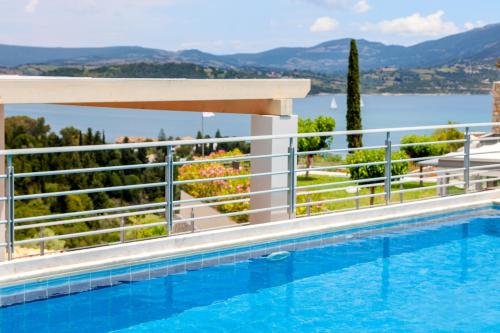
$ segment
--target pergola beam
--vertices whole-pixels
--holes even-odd
[[[164,101],[142,102],[128,102],[74,103],[64,103],[64,105],[95,107],[120,108],[132,109],[155,110],[187,111],[200,112],[232,113],[243,114],[266,115],[291,115],[292,111],[292,99],[273,100],[265,99],[256,99],[254,100],[215,100],[185,101]]]
[[[55,104],[65,104],[91,106],[121,107],[143,109],[195,111],[205,111],[275,115],[283,109],[280,100],[290,100],[294,98],[304,98],[310,90],[310,80],[300,79],[245,79],[223,80],[173,79],[127,79],[34,77],[14,76],[0,76],[0,96],[5,104],[23,104],[32,103]]]

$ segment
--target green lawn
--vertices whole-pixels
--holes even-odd
[[[311,205],[311,214],[327,211],[351,209],[356,208],[355,193],[349,193],[343,190],[312,194],[310,194],[310,202],[334,199],[349,198],[353,199],[321,204],[322,205]],[[317,175],[311,175],[307,178],[304,176],[299,176],[297,180],[298,186],[311,185],[346,181],[351,179],[345,178]],[[433,197],[437,197],[437,188],[427,189],[423,188],[420,190],[402,193],[402,201],[410,201]],[[300,195],[300,191],[308,191],[332,189],[337,188],[353,186],[354,185],[333,185],[326,187],[315,187],[302,190],[299,190],[297,197],[297,204],[307,202],[307,195]],[[402,189],[412,189],[421,187],[419,182],[407,182],[402,185]],[[385,198],[382,194],[374,198],[374,205],[385,204]],[[370,198],[363,198],[359,200],[359,207],[366,207],[370,205]],[[401,201],[401,196],[398,192],[393,194],[390,202],[397,203]],[[463,193],[462,189],[455,187],[449,187],[449,193],[454,194]],[[361,196],[370,194],[370,188],[363,188],[358,191]],[[307,213],[306,207],[297,207],[297,213],[299,216]],[[384,192],[383,186],[377,186],[375,189],[375,194]],[[392,186],[392,191],[396,191],[400,189],[400,184],[396,184]],[[424,187],[437,185],[434,183],[424,183]]]

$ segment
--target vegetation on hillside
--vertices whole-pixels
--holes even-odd
[[[14,69],[6,68],[0,68],[0,73],[26,75],[76,76],[89,77],[140,77],[163,78],[205,78],[209,79],[222,78],[232,79],[241,78],[308,78],[312,81],[311,94],[330,93],[346,93],[346,78],[344,73],[323,73],[304,70],[293,70],[252,67],[229,68],[210,66],[204,66],[185,63],[136,63],[131,64],[92,66],[88,65],[82,66],[69,65],[65,66],[45,65],[24,65]],[[454,93],[463,94],[487,94],[491,89],[492,82],[500,80],[500,72],[495,68],[495,64],[457,63],[438,67],[426,67],[410,69],[386,68],[360,72],[361,86],[363,93],[368,94],[384,93],[431,94],[439,93],[450,94]]]

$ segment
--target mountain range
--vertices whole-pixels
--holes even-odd
[[[132,46],[103,47],[93,48],[56,48],[6,45],[0,44],[0,66],[10,68],[28,64],[79,65],[96,65],[123,64],[139,62],[164,63],[173,62],[184,62],[217,67],[253,67],[292,70],[305,70],[328,73],[333,72],[343,72],[347,67],[347,60],[350,38],[329,41],[310,47],[282,47],[256,53],[243,53],[224,55],[217,55],[195,50],[170,51]],[[448,36],[440,39],[423,42],[412,46],[387,45],[362,39],[358,40],[361,69],[366,71],[386,67],[393,67],[403,69],[433,67],[459,63],[490,64],[494,65],[496,58],[500,56],[500,23]]]

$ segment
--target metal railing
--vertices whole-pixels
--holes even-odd
[[[0,153],[6,160],[5,174],[0,175],[0,180],[5,188],[5,196],[0,197],[0,204],[5,206],[6,217],[0,221],[6,230],[5,242],[0,236],[0,250],[6,250],[9,259],[13,259],[16,248],[39,248],[39,254],[46,254],[48,242],[110,235],[118,235],[101,241],[87,242],[84,246],[94,246],[154,237],[163,237],[185,232],[196,232],[215,228],[248,224],[256,214],[270,212],[282,219],[322,214],[349,209],[359,209],[452,194],[461,194],[495,187],[500,178],[500,151],[494,149],[500,138],[494,137],[473,137],[470,129],[499,126],[500,122],[448,125],[299,134],[119,144],[67,147],[5,150]],[[165,161],[124,165],[107,165],[61,170],[15,171],[15,159],[39,155],[89,153],[107,151],[122,151],[126,149],[153,149],[164,152]],[[144,202],[85,210],[54,212],[49,214],[16,216],[16,206],[37,200],[47,201],[65,197],[114,192],[155,190],[160,189],[164,199],[159,202]],[[149,169],[162,169],[163,179],[155,182],[115,186],[21,193],[15,183],[28,179],[40,179],[70,175],[136,171]],[[176,148],[185,145],[191,146],[249,141],[252,145],[270,140],[287,140],[286,150],[264,155],[244,155],[182,160],[176,156]],[[365,147],[298,151],[298,141],[313,137],[333,137],[353,134],[372,135],[385,135],[382,144]],[[248,180],[255,181],[264,177],[276,177],[279,181],[269,182],[269,186],[263,190],[233,191],[217,193],[208,196],[183,199],[176,194],[180,190],[189,192],[188,187],[197,184],[208,186],[215,183]],[[383,150],[383,159],[352,163],[333,163],[323,160],[320,166],[303,166],[303,157],[320,155],[353,154],[373,150]],[[394,133],[423,133],[438,130],[459,129],[464,138],[411,143],[393,143]],[[204,165],[210,169],[215,164],[225,165],[236,162],[247,163],[233,174],[181,179],[177,174],[184,167]],[[438,156],[425,156],[394,158],[393,152],[411,147],[439,145],[463,146],[457,150]],[[279,159],[284,169],[272,169],[262,172],[252,172],[255,161]],[[359,179],[350,178],[347,172],[356,168],[375,169],[382,168],[382,173]],[[452,160],[456,164],[452,167],[415,171],[421,163],[433,161],[438,167],[440,159]],[[158,227],[164,231],[138,237],[126,237],[128,232]],[[126,223],[130,217],[153,215],[158,218],[152,222],[134,224]],[[197,223],[222,219],[234,220],[234,224],[197,227]],[[222,205],[249,204],[247,209],[221,211]],[[408,167],[403,174],[393,173],[393,167],[402,164]],[[480,159],[481,154],[498,154],[486,162]],[[80,232],[73,227],[79,224],[87,224],[87,229]],[[264,202],[255,199],[263,196],[273,199]],[[479,143],[492,149],[475,149]],[[312,180],[303,176],[305,172],[312,173]],[[188,217],[179,214],[184,210],[190,212]],[[63,250],[72,250],[80,247],[75,246]],[[196,210],[204,210],[200,215]]]

